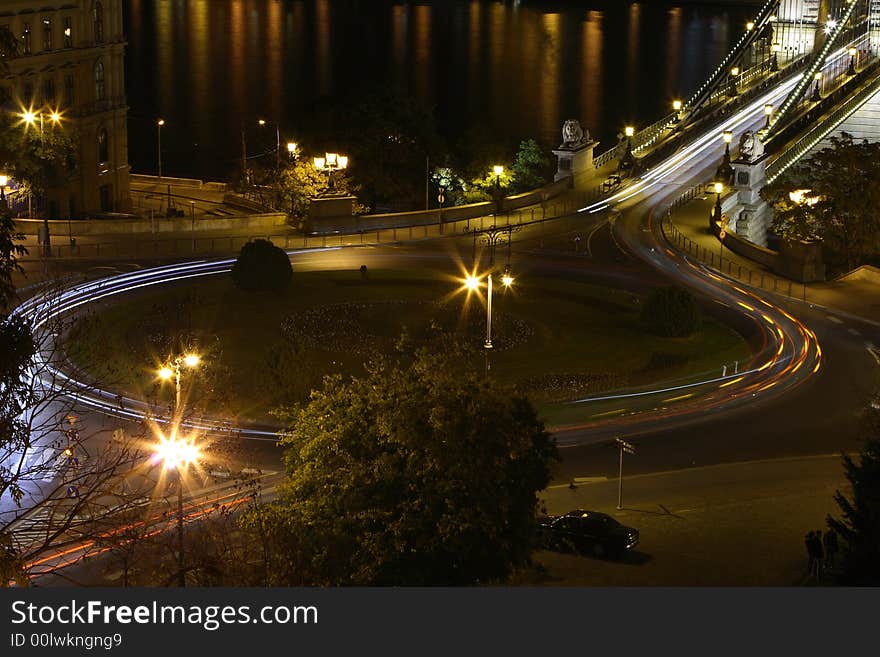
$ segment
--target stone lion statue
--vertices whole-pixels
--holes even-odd
[[[745,131],[741,137],[739,146],[740,156],[741,159],[751,162],[756,160],[762,156],[764,152],[763,146],[757,134],[752,131]]]
[[[584,132],[578,120],[570,119],[565,121],[562,130],[562,136],[563,140],[562,147],[566,148],[570,148],[578,146],[584,143],[589,139],[589,134]]]

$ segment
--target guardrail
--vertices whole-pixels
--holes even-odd
[[[230,256],[236,254],[244,244],[255,239],[268,239],[288,250],[385,244],[404,241],[460,237],[496,227],[537,225],[567,217],[581,218],[577,211],[607,195],[600,184],[590,189],[571,193],[565,198],[532,207],[497,215],[490,215],[441,223],[373,230],[364,230],[351,234],[302,235],[291,232],[282,233],[270,231],[239,236],[207,236],[196,233],[192,236],[163,239],[148,239],[93,243],[81,240],[74,243],[56,243],[51,245],[51,258],[115,259],[130,258],[167,258],[201,256]],[[31,255],[24,259],[44,259],[43,247],[33,247]]]
[[[718,253],[698,244],[679,230],[675,225],[672,218],[676,211],[686,204],[697,198],[701,198],[706,194],[705,186],[701,184],[690,188],[672,202],[665,210],[659,225],[662,238],[681,252],[736,280],[749,286],[803,301],[807,301],[807,284],[797,283],[789,279],[778,276],[765,270],[753,269],[735,262],[730,258],[724,259],[720,240]]]

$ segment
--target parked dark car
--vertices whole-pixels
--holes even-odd
[[[542,535],[544,547],[554,550],[565,550],[602,557],[609,556],[616,558],[639,543],[639,530],[623,525],[607,514],[577,509],[558,516],[550,516],[539,519],[539,528]]]

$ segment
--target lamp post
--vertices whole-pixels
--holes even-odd
[[[159,377],[163,380],[169,380],[173,378],[175,382],[175,396],[174,417],[182,416],[181,397],[181,371],[184,365],[188,368],[193,369],[200,364],[201,358],[195,354],[186,354],[177,356],[159,370]]]
[[[677,123],[681,120],[681,116],[682,102],[679,98],[673,101],[672,105],[675,115],[673,119],[673,123]]]
[[[501,283],[505,289],[510,287],[516,282],[512,274],[510,261],[511,253],[512,232],[520,228],[509,226],[502,228],[492,227],[486,231],[486,242],[489,247],[490,262],[488,272],[486,276],[487,293],[486,318],[486,332],[483,346],[486,354],[486,376],[488,377],[490,368],[489,359],[489,353],[494,347],[492,336],[492,321],[494,284],[493,273],[495,262],[495,248],[506,233],[507,237],[508,251],[507,263],[500,279]],[[478,290],[481,284],[479,276],[473,274],[467,276],[464,281],[464,286],[469,292]],[[474,258],[476,261],[476,237],[477,231],[475,227],[474,232]]]
[[[335,187],[333,175],[335,171],[346,169],[350,159],[346,156],[335,153],[326,153],[324,157],[314,157],[313,163],[316,169],[326,172],[328,176],[328,187],[327,191],[330,195],[335,192]]]
[[[299,147],[298,143],[294,142],[288,142],[287,147],[288,155],[291,160],[295,160],[299,154]]]
[[[848,49],[848,53],[850,56],[849,66],[847,70],[847,75],[851,76],[856,74],[856,57],[859,51],[855,48],[852,47]]]
[[[160,437],[160,442],[155,448],[155,455],[162,463],[164,470],[172,470],[176,473],[177,495],[177,531],[178,553],[178,584],[181,588],[186,586],[185,568],[183,521],[183,497],[182,493],[183,481],[183,471],[199,458],[199,450],[192,440],[186,441],[177,437],[175,432],[170,438]]]
[[[487,296],[486,332],[483,347],[487,350],[492,350],[494,346],[492,339],[493,279],[493,274],[490,267],[490,272],[486,274]],[[478,290],[481,284],[480,277],[473,275],[469,275],[465,280],[465,287],[470,291],[474,291]],[[509,264],[505,269],[500,281],[505,288],[511,287],[515,281],[511,273]]]
[[[0,201],[6,202],[5,192],[5,188],[7,185],[9,180],[8,176],[4,174],[0,174]]]
[[[764,104],[764,112],[766,119],[764,128],[765,130],[770,128],[770,124],[772,115],[774,111],[774,106],[771,104]]]
[[[714,182],[714,191],[716,194],[716,202],[714,206],[713,213],[713,220],[720,222],[722,214],[721,200],[720,199],[721,195],[724,190],[724,186],[722,182]]]
[[[733,174],[733,169],[730,163],[730,147],[733,137],[733,132],[728,130],[723,132],[721,136],[725,146],[722,162],[716,171],[716,180],[729,182],[732,178]]]
[[[632,138],[635,132],[635,128],[632,126],[626,126],[624,129],[624,134],[626,141],[624,153],[619,162],[618,170],[624,169],[628,169],[632,166],[634,159],[632,151]]]
[[[158,172],[158,177],[161,182],[162,176],[162,139],[161,141],[162,128],[165,124],[165,120],[161,118],[157,120],[157,150]]]
[[[494,165],[492,170],[495,178],[494,189],[495,210],[496,222],[497,220],[497,215],[501,213],[502,207],[501,184],[501,177],[504,172],[504,167],[501,165]]]
[[[820,82],[822,79],[822,75],[821,71],[817,71],[814,76],[815,84],[811,98],[811,102],[818,102],[822,100],[822,97],[820,93]]]
[[[280,168],[281,158],[281,146],[280,129],[280,125],[278,122],[274,122],[276,129],[276,168]],[[267,125],[267,121],[263,119],[258,119],[258,126],[264,127]]]
[[[779,72],[778,58],[778,54],[781,50],[781,45],[778,43],[772,43],[771,46],[771,57],[770,72]]]
[[[740,67],[733,67],[730,71],[730,81],[729,96],[733,97],[734,96],[738,95],[737,78],[740,73]]]

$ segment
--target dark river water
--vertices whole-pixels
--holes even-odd
[[[396,2],[389,0],[126,0],[125,22],[129,44],[126,67],[130,114],[130,160],[135,172],[156,172],[156,118],[163,117],[164,173],[224,179],[234,168],[241,151],[240,129],[244,120],[253,149],[275,140],[274,123],[259,129],[258,117],[281,125],[282,140],[296,139],[309,144],[308,125],[320,108],[381,87],[398,87],[432,108],[441,134],[451,141],[484,129],[510,141],[533,137],[549,145],[557,145],[563,119],[575,118],[607,147],[624,124],[648,124],[670,109],[672,100],[691,91],[718,62],[755,11],[754,5],[680,4],[658,0],[633,4],[620,0],[519,1],[447,0]]]

